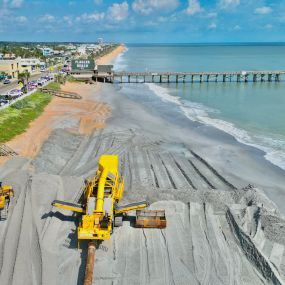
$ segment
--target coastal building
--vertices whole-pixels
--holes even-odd
[[[0,73],[2,73],[2,72],[6,74],[12,78],[17,78],[19,73],[21,72],[20,65],[20,58],[15,58],[17,59],[7,60],[4,59],[0,61]]]
[[[21,70],[24,69],[29,70],[31,72],[35,72],[40,71],[42,63],[39,59],[35,58],[21,58],[20,61]]]
[[[0,60],[2,60],[4,56],[4,54],[2,53],[0,53]]]
[[[103,38],[99,38],[98,37],[97,42],[99,45],[103,44]]]
[[[97,74],[101,74],[99,75],[106,74],[112,74],[113,70],[113,65],[97,65],[97,68],[95,72]]]
[[[84,46],[80,46],[77,48],[77,52],[81,55],[87,54],[86,53],[86,47]]]
[[[11,60],[16,59],[16,55],[12,53],[6,53],[5,55],[4,53],[3,59],[7,60]]]
[[[42,49],[43,56],[49,56],[53,55],[54,52],[53,49],[45,47],[43,48]]]

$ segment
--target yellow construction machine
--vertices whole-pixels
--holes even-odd
[[[8,209],[10,201],[10,200],[13,196],[14,192],[12,187],[7,185],[2,185],[2,182],[0,182],[0,220],[6,220],[8,215]]]
[[[116,155],[102,155],[99,160],[99,168],[94,177],[86,183],[83,195],[83,204],[77,204],[56,200],[51,204],[55,207],[83,214],[77,231],[78,241],[83,240],[106,240],[110,239],[110,235],[113,231],[113,227],[121,226],[123,217],[128,212],[145,208],[149,205],[147,201],[138,202],[119,207],[117,203],[122,199],[124,191],[124,180],[119,173],[119,157]],[[154,222],[152,227],[156,227]]]

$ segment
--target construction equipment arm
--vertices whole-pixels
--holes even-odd
[[[52,203],[52,206],[62,209],[63,209],[79,213],[85,213],[85,211],[82,205],[71,203],[63,201],[58,200],[54,200]]]
[[[96,200],[96,207],[95,212],[104,212],[104,197],[105,185],[108,173],[108,169],[104,169],[101,175],[99,180],[97,193]]]
[[[115,209],[115,215],[127,213],[127,212],[141,209],[145,208],[149,206],[149,203],[146,201],[143,201],[139,202],[133,203],[118,207],[118,205]]]

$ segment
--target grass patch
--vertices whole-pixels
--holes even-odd
[[[69,75],[66,77],[68,82],[74,82],[77,83],[81,81],[77,79],[71,75]]]
[[[56,82],[51,82],[44,87],[50,89],[55,90],[59,90],[60,88],[60,83]]]
[[[45,107],[52,99],[52,95],[39,92],[35,92],[35,93],[23,99],[18,101],[12,105],[5,109],[0,111],[0,143],[6,142],[10,140],[16,136],[26,131],[29,126],[30,122],[34,120],[43,112]],[[59,88],[59,84],[51,82],[46,88]]]

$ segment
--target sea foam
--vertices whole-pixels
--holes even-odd
[[[205,106],[202,104],[189,101],[185,101],[178,97],[170,94],[167,88],[162,87],[154,83],[146,83],[149,89],[164,102],[167,102],[175,104],[179,107],[181,111],[188,119],[208,125],[225,132],[236,138],[235,139],[239,142],[259,149],[265,152],[264,157],[269,161],[275,165],[285,170],[285,141],[256,134],[252,134],[247,131],[237,127],[232,123],[216,118],[211,117],[211,115],[217,115],[219,111]]]

